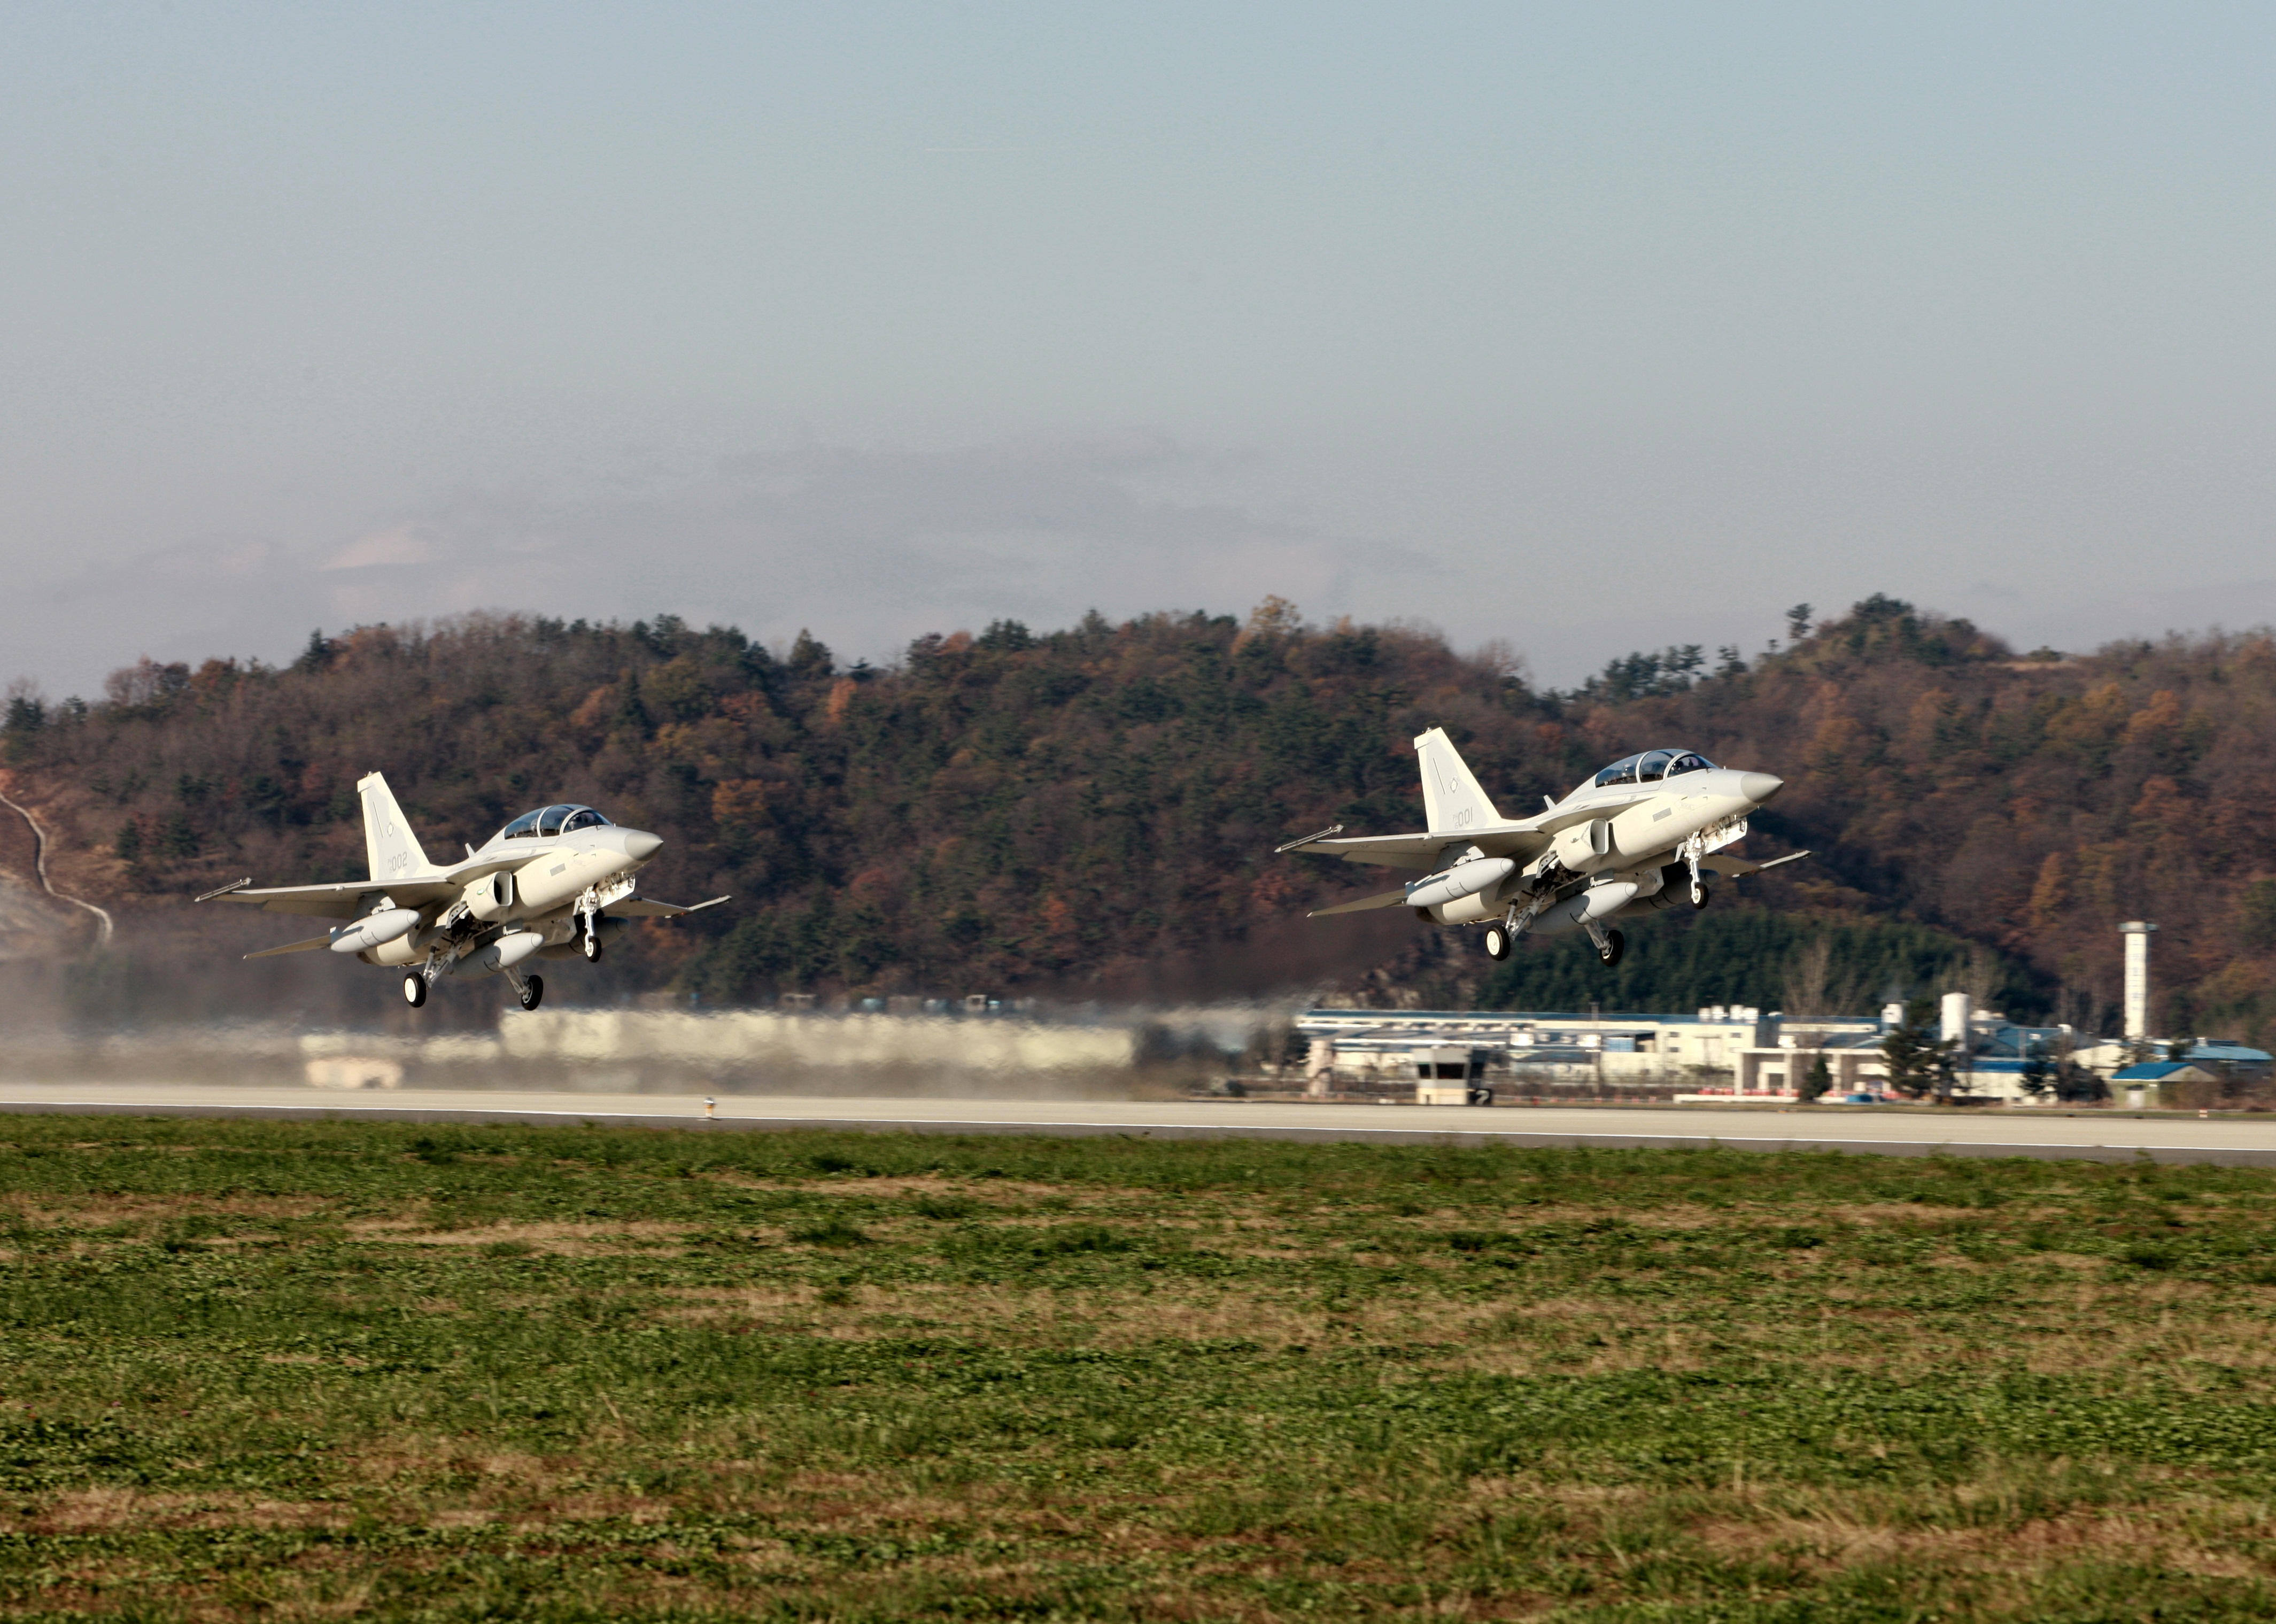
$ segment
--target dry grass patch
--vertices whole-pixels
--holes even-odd
[[[443,1248],[474,1248],[504,1243],[528,1247],[532,1251],[567,1256],[591,1255],[630,1248],[647,1251],[674,1250],[687,1239],[689,1225],[651,1221],[618,1221],[594,1223],[504,1223],[459,1229],[421,1228],[408,1222],[381,1219],[354,1222],[348,1226],[354,1234],[397,1244]]]
[[[189,1194],[140,1195],[109,1192],[72,1202],[49,1194],[35,1197],[21,1193],[0,1192],[0,1210],[11,1211],[29,1226],[114,1228],[186,1218],[222,1218],[304,1220],[338,1206],[338,1203],[316,1197],[201,1196]]]
[[[160,1528],[179,1529],[342,1528],[353,1520],[348,1510],[337,1503],[284,1501],[225,1491],[156,1494],[122,1487],[66,1491],[18,1507],[0,1507],[0,1532],[19,1534],[90,1534]]]
[[[2128,1512],[2059,1518],[2036,1517],[1976,1526],[1928,1527],[1835,1514],[1806,1518],[1766,1512],[1758,1519],[1714,1518],[1694,1523],[1688,1531],[1718,1554],[1749,1559],[1776,1559],[1830,1575],[1866,1564],[2024,1575],[2122,1553],[2130,1560],[2207,1578],[2276,1577],[2276,1565],[2205,1546],[2198,1530],[2172,1525],[2146,1506]],[[2265,1541],[2272,1531],[2265,1524],[2241,1535]]]

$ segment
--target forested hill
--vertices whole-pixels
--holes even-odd
[[[1036,634],[1013,623],[918,641],[893,669],[843,668],[810,637],[778,656],[732,630],[486,618],[318,639],[287,669],[232,663],[127,668],[94,706],[14,702],[4,741],[11,784],[61,826],[58,880],[144,914],[245,872],[271,882],[361,876],[353,781],[383,768],[433,853],[481,839],[528,805],[584,800],[670,841],[644,888],[676,900],[732,892],[736,903],[644,941],[644,972],[720,1000],[781,990],[1207,991],[1316,979],[1355,987],[1389,959],[1431,997],[1573,1003],[1598,972],[1570,943],[1538,945],[1489,979],[1467,936],[1429,932],[1399,911],[1304,923],[1304,907],[1378,887],[1377,872],[1269,854],[1280,840],[1338,821],[1360,832],[1417,827],[1421,810],[1409,737],[1431,724],[1448,727],[1505,810],[1524,810],[1629,750],[1671,742],[1788,778],[1749,850],[1817,849],[1791,876],[1727,887],[1707,915],[1645,921],[1603,1002],[1867,1001],[1979,949],[1972,975],[1998,998],[2094,1021],[2117,995],[2118,922],[2154,918],[2168,1026],[2259,1033],[2276,1012],[2276,644],[2266,634],[2116,647],[2088,657],[2019,659],[1989,635],[1877,597],[1775,652],[1706,670],[1694,649],[1622,657],[1576,694],[1553,694],[1412,628],[1309,626],[1276,600],[1246,618],[1171,614]]]

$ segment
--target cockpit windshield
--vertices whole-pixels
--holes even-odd
[[[1605,768],[1580,788],[1649,784],[1711,768],[1715,764],[1695,752],[1673,749],[1657,749],[1628,756]]]
[[[589,828],[610,826],[610,820],[590,807],[566,803],[552,805],[526,813],[506,825],[498,838],[502,839],[545,837]]]

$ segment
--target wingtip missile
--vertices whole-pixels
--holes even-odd
[[[1274,849],[1273,855],[1284,854],[1316,842],[1342,833],[1346,826],[1338,823],[1309,835],[1283,844]]]

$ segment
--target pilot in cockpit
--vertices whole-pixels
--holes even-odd
[[[1605,768],[1581,788],[1653,783],[1693,772],[1711,770],[1715,764],[1696,752],[1665,749],[1657,749],[1626,757]]]

